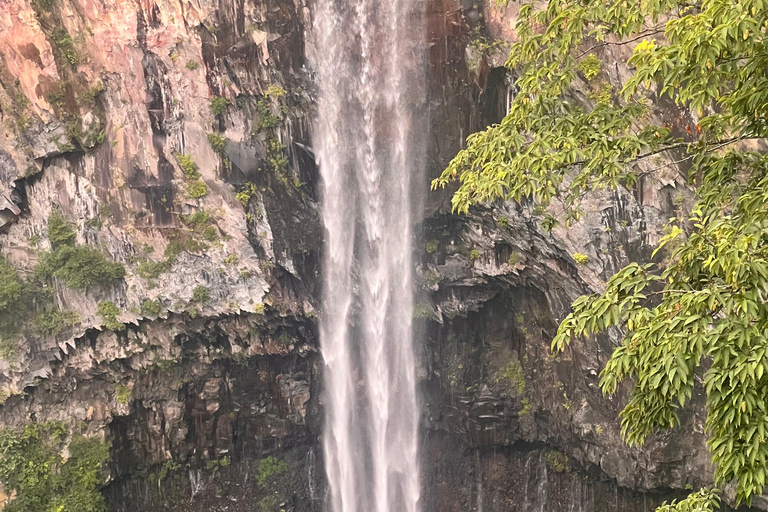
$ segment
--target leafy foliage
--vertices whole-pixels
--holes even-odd
[[[118,403],[122,405],[125,405],[129,403],[132,395],[132,389],[125,385],[121,383],[117,383],[115,386],[115,397]]]
[[[656,512],[715,512],[719,507],[720,498],[717,490],[703,489],[702,490],[691,494],[685,499],[680,501],[674,501],[671,503],[664,503],[656,509]]]
[[[768,306],[765,295],[768,267],[768,156],[747,150],[742,140],[765,140],[768,127],[768,55],[764,27],[768,25],[768,4],[760,0],[704,0],[694,3],[671,0],[628,2],[621,0],[550,0],[544,7],[522,4],[515,30],[519,39],[512,47],[507,66],[518,71],[517,92],[504,121],[468,138],[467,145],[433,184],[433,188],[461,181],[452,201],[455,212],[467,212],[472,205],[501,199],[527,202],[541,219],[543,229],[551,230],[563,220],[567,226],[582,217],[581,198],[598,189],[633,188],[637,181],[683,161],[691,166],[685,178],[697,197],[688,220],[678,218],[658,247],[668,245],[663,266],[631,264],[610,279],[603,294],[578,298],[552,343],[555,350],[563,350],[574,338],[618,327],[627,333],[600,376],[604,393],[614,393],[622,381],[632,378],[635,387],[621,415],[623,433],[628,442],[640,444],[656,430],[679,424],[677,411],[690,399],[696,372],[704,372],[709,443],[718,484],[737,483],[736,500],[747,503],[764,489],[768,465]],[[594,108],[579,103],[569,91],[581,71],[586,78],[598,76],[592,52],[614,44],[635,44],[628,64],[635,72],[617,95],[594,83]],[[664,95],[698,115],[699,124],[682,126],[654,125],[649,115],[648,97]],[[706,490],[661,510],[711,510],[716,495]],[[655,159],[672,154],[660,166]]]
[[[75,44],[73,39],[66,29],[62,27],[57,27],[52,30],[51,38],[54,47],[69,64],[75,66],[80,62],[80,57],[75,47]]]
[[[246,208],[250,200],[257,192],[256,186],[251,182],[249,182],[244,185],[242,190],[236,194],[236,199],[242,203]]]
[[[0,357],[6,358],[12,356],[15,352],[15,339],[22,329],[26,326],[32,325],[37,333],[50,336],[58,333],[64,328],[79,323],[79,316],[74,311],[61,311],[51,305],[52,293],[35,275],[23,280],[14,266],[6,259],[0,255],[0,337],[3,347],[0,351]]]
[[[92,285],[99,285],[108,284],[119,281],[125,276],[125,267],[121,264],[110,260],[99,250],[84,246],[63,246],[52,252],[43,254],[36,269],[39,275],[47,277],[58,277],[69,287],[73,289],[84,289]]]
[[[164,260],[159,262],[151,261],[145,261],[139,264],[136,269],[136,273],[141,277],[145,279],[155,279],[164,273],[169,272],[172,267],[172,261]]]
[[[155,317],[159,315],[161,310],[161,304],[159,300],[144,299],[141,303],[141,312],[146,315]]]
[[[180,220],[188,229],[174,233],[168,234],[170,241],[164,252],[165,259],[161,261],[145,261],[139,264],[136,270],[137,274],[146,279],[155,279],[164,273],[169,272],[179,256],[183,251],[196,252],[202,251],[208,247],[207,242],[215,242],[219,237],[219,233],[210,215],[202,209],[192,214],[180,216]]]
[[[210,100],[210,108],[213,115],[217,117],[224,113],[231,102],[226,98],[217,96]]]
[[[602,68],[601,62],[596,55],[591,54],[580,61],[578,66],[578,70],[582,72],[587,80],[591,80],[598,76]]]
[[[589,261],[589,256],[582,253],[576,253],[572,254],[574,259],[578,264],[583,265],[587,264]]]
[[[65,219],[60,211],[54,209],[50,214],[48,219],[47,234],[52,247],[55,249],[61,246],[75,246],[76,234],[72,225]]]
[[[200,174],[197,166],[192,156],[180,153],[176,153],[175,155],[178,162],[183,171],[186,178],[192,180],[200,178]]]
[[[218,231],[213,222],[213,220],[209,213],[204,210],[200,210],[190,215],[181,215],[180,218],[182,222],[186,225],[193,236],[201,238],[208,242],[212,242],[218,240]]]
[[[279,505],[290,491],[291,487],[290,477],[287,462],[272,456],[259,460],[256,473],[256,480],[260,490],[267,494],[258,502],[259,512],[279,512],[281,509]]]
[[[44,311],[35,316],[34,323],[36,330],[42,335],[52,336],[57,334],[67,327],[71,327],[80,323],[80,316],[76,311],[66,310],[55,310],[50,310]]]
[[[33,3],[34,8],[37,10],[42,10],[48,12],[52,12],[57,3],[57,0],[35,0]]]
[[[207,288],[201,285],[196,285],[193,290],[192,299],[194,302],[203,303],[207,302],[209,300],[210,296],[209,292]]]
[[[181,469],[181,464],[172,460],[169,460],[164,463],[158,475],[160,481],[164,480],[168,475],[173,473]]]
[[[115,303],[110,301],[102,301],[98,303],[98,312],[104,319],[104,326],[113,331],[125,330],[125,324],[119,321],[117,317],[121,312]]]
[[[284,154],[285,145],[275,138],[270,138],[266,140],[267,159],[271,166],[280,177],[285,173],[288,162],[287,156]]]
[[[226,146],[227,138],[219,133],[208,133],[207,138],[208,142],[216,153],[223,154]]]
[[[270,85],[265,92],[263,96],[257,103],[258,118],[253,122],[257,130],[269,130],[277,127],[282,123],[283,117],[283,112],[281,100],[286,94],[285,90],[278,86],[274,85]]]
[[[287,471],[287,466],[285,462],[272,456],[259,460],[258,468],[256,474],[256,479],[259,487],[264,488],[275,484]]]
[[[67,429],[60,422],[48,422],[43,424],[32,423],[20,431],[8,429],[0,430],[0,479],[8,495],[15,491],[15,496],[4,508],[4,512],[106,512],[106,505],[97,488],[104,483],[103,465],[109,458],[109,445],[102,441],[74,435],[69,444],[69,456],[65,461],[60,453],[65,444]]]
[[[20,297],[22,283],[15,267],[3,257],[0,257],[0,312],[13,304]]]
[[[570,472],[571,468],[569,459],[566,455],[558,451],[548,451],[545,455],[545,461],[548,467],[558,473],[565,473]]]
[[[48,235],[53,251],[48,253],[43,253],[34,272],[39,276],[48,278],[53,277],[59,278],[69,287],[75,289],[83,289],[91,285],[106,284],[121,280],[125,275],[125,269],[122,264],[109,260],[100,250],[85,246],[75,246],[75,233],[71,224],[64,219],[60,212],[53,210],[49,216],[48,223]]]
[[[193,198],[199,198],[203,197],[208,194],[208,189],[206,185],[200,180],[194,180],[188,183],[187,189],[187,193],[188,197]]]

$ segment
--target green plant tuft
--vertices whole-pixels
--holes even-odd
[[[136,269],[136,273],[141,277],[145,279],[156,279],[161,275],[170,271],[173,264],[167,260],[158,262],[152,261],[145,261],[139,264]]]
[[[113,331],[125,330],[125,324],[116,319],[121,312],[115,303],[110,301],[102,301],[98,303],[98,312],[104,319],[104,325],[109,329]]]
[[[125,275],[125,269],[122,264],[109,260],[100,250],[85,246],[75,246],[75,232],[71,224],[63,218],[60,212],[55,210],[49,215],[47,232],[53,251],[41,254],[39,262],[35,269],[36,275],[47,278],[56,277],[60,279],[69,287],[75,289],[83,289],[92,285],[108,284],[121,280]]]
[[[513,359],[507,363],[504,367],[502,367],[496,377],[496,383],[511,387],[511,389],[517,397],[521,398],[524,396],[526,388],[526,383],[524,371],[518,359]]]
[[[180,153],[176,153],[175,156],[186,178],[190,180],[194,180],[200,178],[200,174],[198,168],[191,155],[188,155]]]
[[[226,145],[227,139],[226,137],[218,133],[207,133],[207,139],[209,143],[215,152],[220,154],[224,154]]]
[[[188,197],[193,198],[199,198],[203,197],[208,194],[208,189],[206,185],[200,180],[194,180],[189,183],[187,187],[187,193]]]
[[[76,311],[64,310],[48,310],[38,314],[33,318],[33,323],[37,331],[42,335],[53,336],[59,333],[66,328],[79,324],[81,319],[79,315]]]
[[[55,27],[51,34],[51,40],[54,47],[59,53],[70,65],[74,66],[78,64],[80,60],[80,57],[75,47],[74,41],[66,29],[62,27]]]
[[[178,463],[172,460],[169,460],[164,463],[159,473],[158,479],[163,482],[168,475],[168,474],[172,473],[181,469],[181,464]]]
[[[209,298],[210,298],[208,289],[202,285],[198,285],[193,289],[192,300],[195,302],[200,303],[204,303],[208,302]]]
[[[33,0],[33,6],[35,10],[48,12],[48,13],[52,12],[57,4],[57,0]]]
[[[141,303],[141,313],[148,316],[156,317],[160,314],[161,308],[161,304],[159,300],[144,299]]]
[[[0,255],[0,311],[6,310],[10,306],[18,300],[21,292],[22,283],[17,270],[6,258]]]
[[[279,479],[287,473],[287,464],[283,461],[272,456],[259,460],[256,476],[256,480],[260,488],[265,489],[276,484]]]
[[[570,462],[566,455],[558,451],[548,451],[545,455],[545,462],[549,468],[553,470],[558,473],[567,473],[571,471]]]
[[[216,96],[210,100],[210,108],[213,115],[217,117],[224,113],[230,104],[229,100],[223,97]]]
[[[242,190],[236,194],[236,198],[242,203],[246,208],[250,200],[257,192],[256,187],[254,183],[249,182],[244,185]]]
[[[50,242],[53,249],[63,246],[74,246],[76,237],[73,225],[65,219],[59,210],[53,209],[49,215],[48,219],[47,234]]]
[[[573,257],[576,262],[580,265],[586,265],[590,260],[589,256],[582,253],[573,253]]]
[[[121,383],[117,383],[115,386],[115,397],[118,403],[122,405],[128,404],[132,396],[132,389],[125,385]]]
[[[34,271],[41,277],[56,277],[62,280],[70,289],[84,289],[93,285],[106,285],[122,280],[126,274],[125,267],[121,264],[110,260],[99,250],[84,246],[70,246],[64,245],[49,253],[44,253]]]
[[[599,75],[602,69],[602,63],[595,54],[591,54],[586,57],[579,63],[578,68],[584,75],[589,82]]]

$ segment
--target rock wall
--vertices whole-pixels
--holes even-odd
[[[76,244],[98,249],[127,268],[123,281],[74,289],[59,278],[45,280],[56,309],[76,319],[43,336],[31,323],[20,331],[0,359],[0,426],[18,427],[31,420],[61,419],[77,431],[111,440],[112,454],[105,494],[114,511],[322,510],[325,495],[321,448],[321,367],[316,336],[322,230],[317,214],[317,171],[310,143],[315,85],[312,74],[311,3],[307,0],[106,0],[0,0],[0,252],[27,279],[52,246],[46,231],[54,209],[76,227]],[[666,221],[691,202],[675,171],[657,181],[645,181],[632,193],[607,193],[589,199],[586,219],[575,228],[543,234],[526,205],[496,204],[459,217],[449,214],[450,190],[427,195],[417,247],[418,274],[416,307],[423,403],[424,510],[489,511],[648,510],[662,498],[709,483],[710,470],[700,416],[690,413],[683,428],[654,437],[643,449],[630,449],[620,440],[617,418],[623,400],[603,398],[596,377],[618,339],[616,334],[582,342],[554,358],[548,345],[574,297],[601,289],[606,279],[628,261],[647,258]],[[514,79],[502,66],[506,42],[513,39],[514,4],[501,11],[494,2],[428,1],[428,175],[434,178],[460,149],[467,135],[503,118]],[[594,88],[619,84],[625,77],[612,53],[599,55],[606,64],[597,81],[583,80],[576,92],[584,102]],[[654,115],[684,127],[688,115],[658,101]],[[285,463],[274,481],[260,482],[261,464],[271,456]],[[98,310],[103,302],[116,304],[118,328]],[[574,261],[576,251],[590,257],[585,265]]]

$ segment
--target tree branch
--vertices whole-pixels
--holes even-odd
[[[575,57],[577,60],[593,50],[607,46],[620,46],[625,45],[651,35],[663,32],[666,25],[662,26],[657,26],[646,30],[642,32],[637,36],[623,41],[613,42],[604,41],[588,48]]]
[[[706,152],[711,152],[716,151],[726,146],[743,140],[756,139],[760,137],[746,136],[740,136],[718,142],[715,146],[706,149]],[[638,174],[638,177],[643,177],[664,168],[690,160],[697,155],[693,154],[678,160],[666,163],[650,170]],[[628,161],[627,164],[632,163],[648,156],[653,156],[653,154],[658,154],[658,152],[654,153],[650,153],[643,156],[639,156],[634,160]],[[668,147],[666,150],[677,149],[674,147]],[[694,144],[692,143],[680,143],[683,144]]]

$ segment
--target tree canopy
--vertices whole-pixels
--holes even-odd
[[[98,488],[104,483],[103,466],[109,458],[109,445],[101,440],[74,435],[67,446],[67,429],[61,422],[50,421],[45,423],[31,423],[19,431],[8,428],[0,430],[0,479],[3,483],[5,491],[11,498],[2,510],[9,512],[107,512],[105,501]],[[66,445],[68,457],[64,458],[61,452]]]
[[[460,181],[452,202],[455,211],[467,212],[471,205],[500,200],[532,202],[544,228],[551,231],[560,221],[569,225],[582,217],[581,200],[592,191],[622,187],[632,190],[640,178],[683,164],[688,168],[683,177],[697,200],[687,218],[678,218],[658,245],[665,257],[662,264],[631,264],[609,279],[604,293],[578,298],[552,341],[554,350],[562,350],[576,337],[595,334],[617,326],[627,333],[600,375],[603,392],[613,394],[622,380],[633,382],[631,395],[621,414],[623,435],[630,444],[641,444],[657,430],[677,426],[679,409],[691,398],[696,374],[704,374],[708,440],[718,486],[735,482],[737,502],[747,504],[764,489],[768,467],[768,315],[768,158],[762,150],[768,122],[768,0],[551,0],[546,4],[522,4],[516,26],[517,39],[506,65],[516,73],[518,92],[504,121],[468,138],[467,145],[433,184],[433,188]],[[627,64],[633,75],[618,91],[593,79],[600,73],[598,53],[613,45],[633,45]],[[666,95],[697,120],[681,132],[652,120],[651,103]],[[709,510],[717,494],[704,490],[667,510]],[[593,81],[589,101],[581,101],[573,91],[576,80]]]

